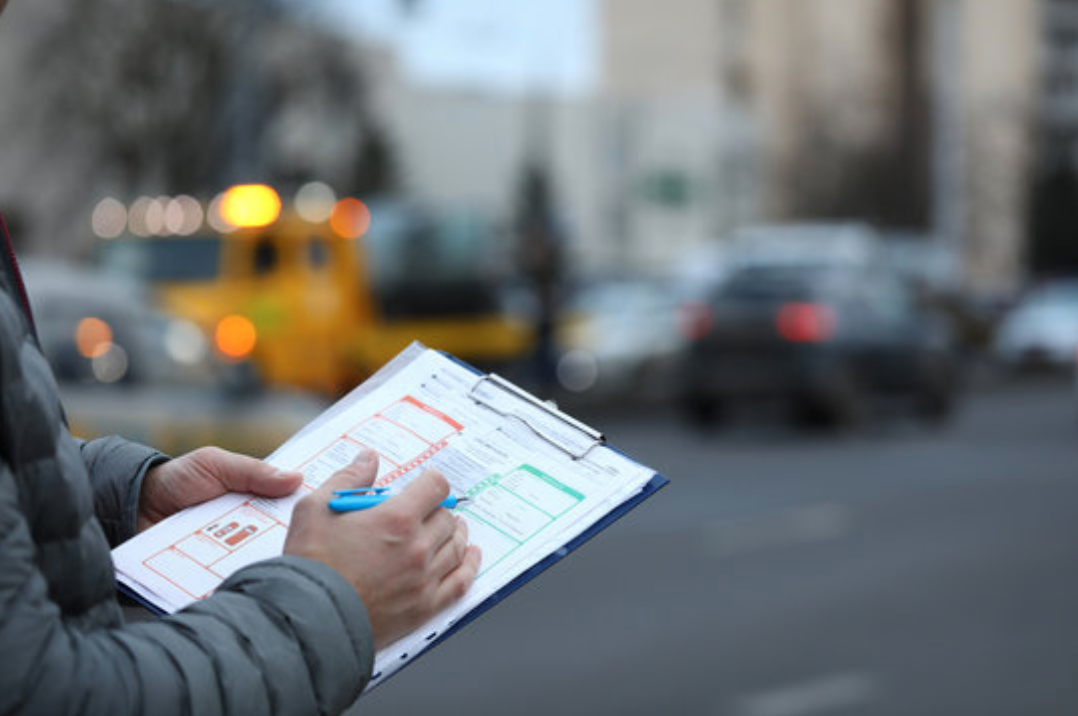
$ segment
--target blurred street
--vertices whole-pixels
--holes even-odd
[[[669,476],[673,484],[637,511],[367,697],[353,714],[728,714],[732,716],[796,716],[815,714],[1064,715],[1078,713],[1078,479],[1078,407],[1069,381],[1048,379],[973,389],[953,422],[939,431],[895,420],[843,435],[796,433],[762,420],[709,433],[691,431],[672,413],[590,415],[616,443]]]

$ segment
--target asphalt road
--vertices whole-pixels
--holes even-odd
[[[596,416],[615,442],[671,478],[668,489],[356,704],[355,714],[550,714],[792,716],[859,714],[885,715],[1072,716],[1078,713],[1078,404],[1067,382],[1039,382],[988,388],[968,397],[952,424],[936,430],[893,418],[845,435],[802,434],[762,419],[711,433],[689,430],[673,414],[659,410]]]

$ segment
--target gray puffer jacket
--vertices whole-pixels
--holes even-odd
[[[167,458],[151,449],[115,438],[79,444],[66,430],[53,376],[38,347],[19,274],[0,219],[0,443],[0,714],[133,714],[176,715],[337,713],[351,705],[369,678],[373,656],[370,628],[364,607],[349,584],[333,570],[317,562],[293,557],[274,558],[236,572],[209,598],[169,618],[125,626],[116,598],[109,548],[134,534],[139,487],[147,469]]]

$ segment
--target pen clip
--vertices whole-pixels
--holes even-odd
[[[332,493],[339,496],[373,494],[383,494],[389,491],[389,487],[368,487],[336,490]]]

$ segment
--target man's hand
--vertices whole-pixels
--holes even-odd
[[[206,447],[194,451],[153,468],[145,476],[140,493],[138,512],[138,530],[141,531],[183,508],[197,504],[230,492],[248,492],[267,497],[279,497],[292,493],[302,482],[302,474],[298,472],[283,472],[260,460],[214,447]]]
[[[283,552],[315,559],[335,569],[351,583],[366,606],[374,634],[375,646],[379,649],[407,633],[465,594],[478,572],[480,561],[479,548],[468,545],[466,523],[439,505],[449,495],[449,483],[436,471],[426,471],[391,499],[372,509],[338,514],[327,509],[334,490],[371,486],[377,472],[377,457],[367,450],[353,464],[337,473],[316,490],[296,504]]]

